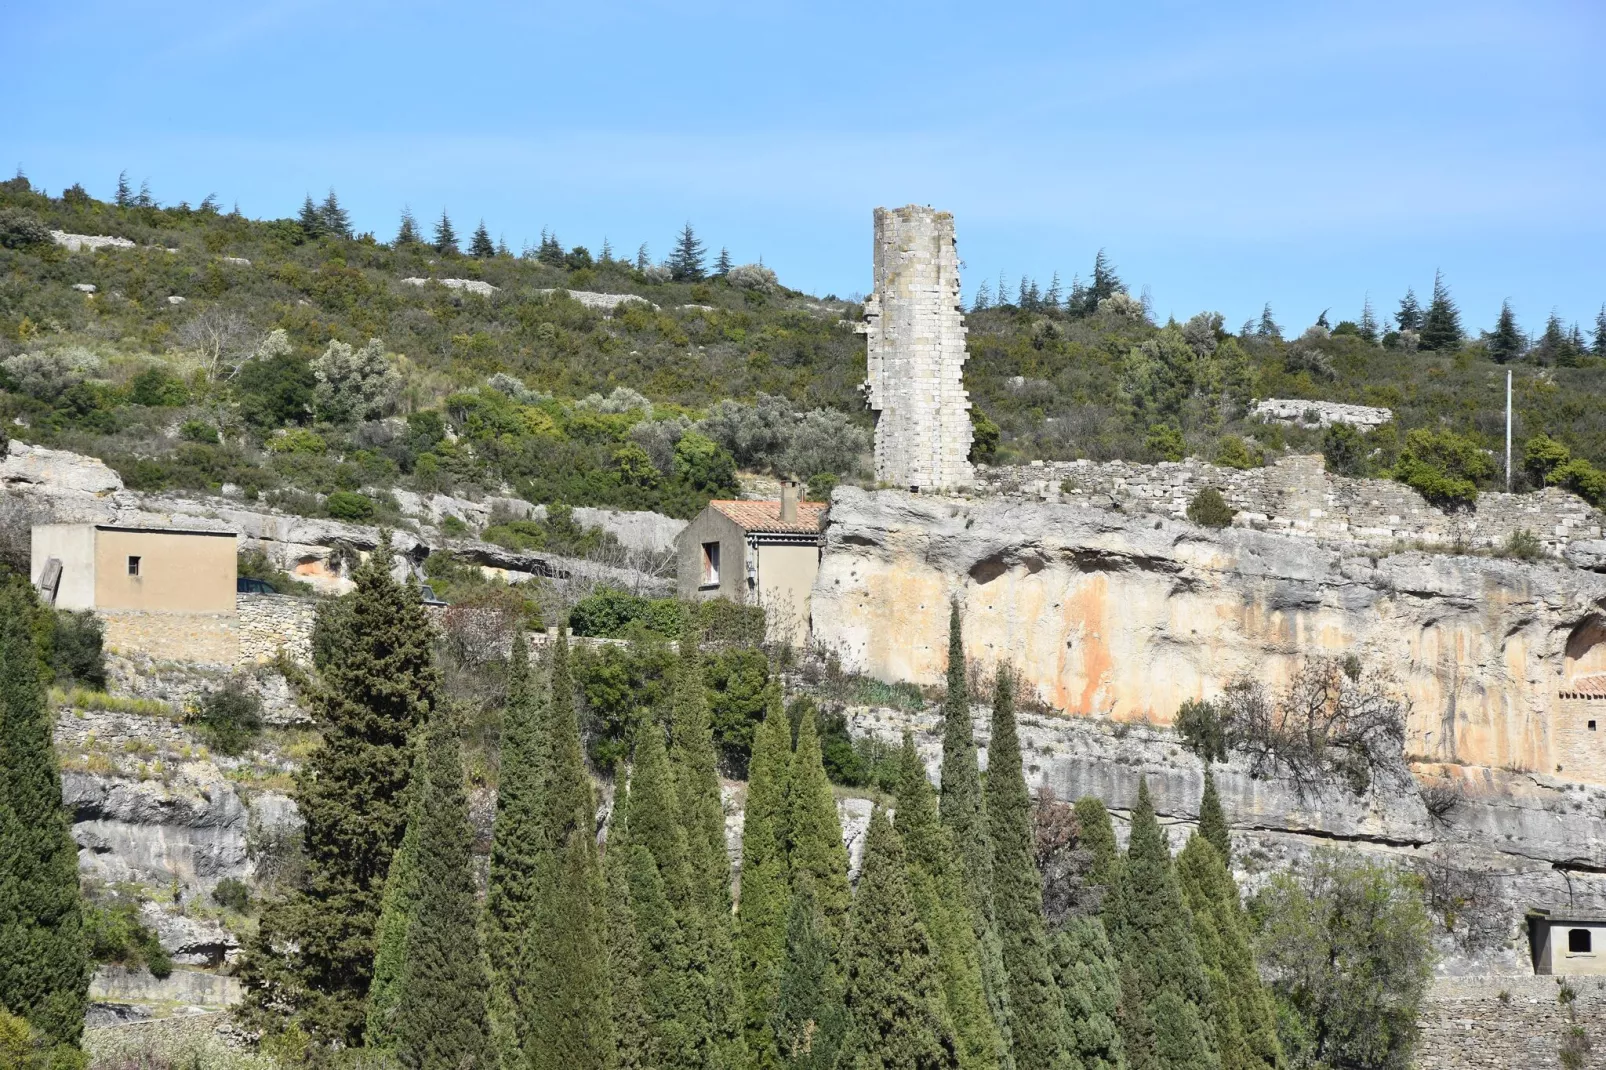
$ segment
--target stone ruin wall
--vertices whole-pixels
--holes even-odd
[[[1220,467],[1192,459],[1148,465],[1122,461],[1034,462],[1028,465],[977,469],[977,489],[983,493],[1030,497],[1049,502],[1082,503],[1105,509],[1182,519],[1193,496],[1204,487],[1215,487],[1238,513],[1234,525],[1296,536],[1397,548],[1400,543],[1436,547],[1494,548],[1520,529],[1536,534],[1554,554],[1576,541],[1601,539],[1605,516],[1576,495],[1554,488],[1527,494],[1484,493],[1470,511],[1444,512],[1403,484],[1384,480],[1350,478],[1328,474],[1321,455],[1293,455],[1266,467],[1243,470]]]
[[[877,481],[903,489],[936,490],[964,488],[972,483],[970,401],[962,379],[967,357],[953,216],[911,204],[902,208],[875,210],[873,293],[865,303],[868,373],[866,385],[870,409],[876,413],[875,468]]]

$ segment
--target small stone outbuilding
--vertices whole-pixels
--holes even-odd
[[[1543,976],[1565,976],[1606,975],[1606,916],[1563,913],[1533,910],[1527,916],[1533,965],[1536,974]]]
[[[765,608],[767,636],[773,641],[788,641],[799,648],[807,645],[810,634],[810,595],[818,569],[827,503],[800,501],[797,483],[785,482],[780,500],[714,500],[677,537],[679,592],[682,598],[699,599],[722,597],[741,604],[755,604]]]

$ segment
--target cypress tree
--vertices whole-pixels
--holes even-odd
[[[1031,797],[1023,773],[1014,704],[1014,679],[1008,668],[1000,667],[996,677],[989,748],[989,769],[986,785],[986,811],[994,853],[993,881],[997,931],[1001,940],[1011,1014],[1012,1044],[1016,1065],[1023,1067],[1063,1067],[1069,1065],[1064,1004],[1050,964],[1042,901],[1042,880],[1036,865]]]
[[[496,256],[496,248],[482,218],[472,236],[469,252],[470,256],[481,259],[488,259]]]
[[[1119,966],[1101,923],[1097,917],[1071,916],[1053,936],[1051,944],[1054,973],[1065,1003],[1071,1052],[1085,1070],[1125,1070],[1125,1049],[1117,1022],[1121,998]]]
[[[608,888],[608,962],[611,1004],[613,1008],[618,1070],[646,1070],[651,1023],[643,1001],[640,938],[635,922],[629,882],[629,847],[620,840],[612,842],[605,860],[605,872]]]
[[[1198,833],[1215,848],[1224,866],[1230,870],[1231,860],[1231,850],[1229,829],[1212,774],[1207,766],[1204,776],[1204,787],[1198,822]]]
[[[568,664],[566,638],[560,633],[551,656],[550,698],[548,703],[546,776],[540,797],[544,811],[537,837],[536,896],[524,936],[523,995],[520,1007],[525,1052],[531,1070],[605,1070],[615,1059],[607,954],[607,922],[604,885],[596,850],[593,794],[585,765]]]
[[[776,1041],[780,1064],[790,1070],[832,1070],[848,1023],[841,978],[833,959],[832,938],[809,876],[801,873],[791,888],[786,936],[786,952],[771,1029]]]
[[[1460,322],[1459,311],[1451,297],[1441,271],[1436,273],[1432,298],[1422,325],[1420,344],[1425,349],[1442,352],[1452,352],[1460,347],[1463,333]]]
[[[367,1001],[365,1045],[376,1048],[392,1048],[396,1040],[396,1007],[404,964],[408,926],[418,899],[418,864],[422,798],[425,770],[424,733],[417,733],[408,786],[408,822],[401,844],[392,858],[383,892],[379,922],[376,927],[374,968]]]
[[[78,880],[77,847],[71,837],[69,816],[63,805],[60,776],[52,738],[53,719],[46,702],[30,626],[39,611],[31,591],[17,583],[0,590],[0,1008],[22,1017],[54,1045],[76,1045],[81,1037],[88,992],[89,974]]]
[[[420,794],[416,900],[409,920],[395,1015],[398,1059],[409,1070],[487,1070],[496,1063],[487,1012],[488,980],[479,939],[478,908],[471,853],[474,834],[469,818],[457,729],[444,715],[437,715],[426,730],[424,780]]]
[[[537,872],[541,856],[541,822],[545,813],[544,790],[548,753],[544,724],[548,696],[531,675],[526,637],[517,629],[512,643],[501,739],[498,791],[486,899],[486,934],[492,981],[490,1008],[493,1032],[505,1070],[514,1070],[524,1062],[519,1007],[523,994],[521,950],[539,894]]]
[[[750,763],[742,840],[742,860],[739,911],[739,948],[746,1013],[747,1046],[757,1067],[775,1066],[777,1051],[772,1026],[786,952],[789,903],[785,808],[791,762],[790,724],[781,706],[779,686],[771,684],[766,718],[756,731]]]
[[[825,772],[814,718],[805,715],[799,724],[787,803],[787,857],[793,883],[805,874],[809,878],[835,948],[840,948],[853,893],[848,882],[848,855],[842,839],[841,827],[830,782]]]
[[[848,1027],[837,1065],[863,1070],[933,1070],[958,1066],[954,1038],[946,1017],[935,954],[928,934],[916,913],[907,878],[907,864],[901,840],[879,806],[871,815],[857,893],[851,914],[844,969]]]
[[[1133,814],[1129,848],[1105,916],[1111,920],[1110,934],[1123,967],[1123,998],[1135,1011],[1124,1037],[1133,1068],[1147,1067],[1150,1052],[1160,1070],[1213,1070],[1219,1065],[1207,1024],[1212,996],[1184,898],[1144,779]]]
[[[1079,845],[1090,852],[1092,864],[1087,877],[1087,883],[1109,888],[1114,885],[1120,866],[1120,853],[1109,814],[1102,801],[1096,797],[1086,796],[1075,802],[1074,811],[1080,833]]]
[[[353,574],[355,587],[330,618],[333,632],[312,704],[323,738],[296,778],[296,800],[304,821],[307,878],[304,890],[265,911],[243,973],[250,1011],[270,1028],[286,1007],[318,1042],[342,1046],[358,1045],[366,1025],[365,1003],[373,968],[375,933],[386,874],[405,831],[411,730],[425,721],[436,702],[439,678],[431,653],[433,634],[415,582],[397,583],[391,576],[388,536]]]
[[[1249,924],[1239,897],[1238,888],[1221,856],[1203,831],[1204,821],[1201,813],[1201,831],[1193,837],[1179,855],[1176,868],[1185,899],[1192,914],[1196,939],[1215,992],[1218,1043],[1223,1070],[1262,1070],[1279,1065],[1282,1055],[1277,1033],[1275,1006],[1257,971],[1253,953]]]
[[[1012,1018],[1000,939],[996,925],[992,884],[993,850],[986,819],[971,713],[959,604],[955,601],[950,608],[947,690],[943,706],[943,749],[940,778],[940,812],[942,823],[950,830],[963,867],[964,882],[975,924],[989,1009],[1012,1052]],[[1104,263],[1101,249],[1097,263]]]
[[[1011,1065],[1011,1056],[987,1003],[974,921],[963,885],[962,868],[950,834],[938,819],[936,795],[909,732],[904,732],[897,795],[896,828],[906,847],[911,891],[918,914],[932,940],[937,959],[947,1012],[955,1032],[957,1060],[962,1070],[994,1070]]]
[[[706,965],[696,979],[704,986],[713,1045],[710,1065],[735,1067],[745,1063],[744,1014],[730,896],[731,872],[717,759],[706,698],[701,656],[689,628],[680,639],[677,679],[671,707],[672,759],[679,812],[684,826],[691,895],[683,924],[692,960]]]

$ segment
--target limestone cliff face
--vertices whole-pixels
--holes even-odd
[[[988,667],[1004,659],[1017,666],[1040,701],[1066,713],[1166,723],[1184,699],[1212,697],[1240,673],[1278,684],[1309,654],[1354,654],[1396,676],[1410,701],[1407,753],[1432,760],[1554,773],[1581,780],[1606,782],[1606,737],[1565,722],[1585,715],[1558,697],[1571,678],[1606,669],[1606,576],[1563,565],[1408,552],[1387,556],[1242,529],[1209,530],[1184,522],[1051,503],[937,498],[844,488],[836,492],[812,606],[814,637],[847,668],[890,680],[938,683],[945,669],[948,600],[960,601],[969,653]]]

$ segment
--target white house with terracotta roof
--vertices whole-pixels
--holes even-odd
[[[767,630],[771,641],[789,641],[801,648],[809,641],[810,595],[817,572],[828,503],[800,501],[798,484],[784,481],[780,500],[713,500],[677,537],[679,588],[682,598],[724,597],[739,603],[761,605],[766,611]]]

